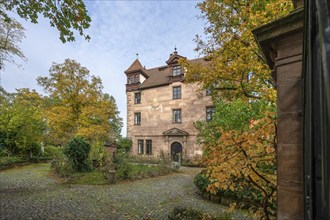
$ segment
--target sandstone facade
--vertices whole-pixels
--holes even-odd
[[[134,155],[140,155],[156,157],[163,151],[166,155],[170,155],[174,160],[177,153],[181,153],[183,158],[190,158],[202,155],[202,149],[196,142],[197,131],[194,127],[194,122],[200,120],[206,120],[206,110],[212,108],[211,97],[206,95],[206,91],[196,84],[188,84],[184,83],[184,71],[178,65],[178,59],[182,57],[175,52],[167,62],[167,65],[150,69],[144,69],[138,60],[134,61],[130,68],[125,71],[128,78],[126,86],[127,104],[127,137],[132,139],[133,144],[131,153]],[[197,59],[191,62],[207,62],[203,59]]]

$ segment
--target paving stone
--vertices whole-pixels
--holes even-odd
[[[131,182],[126,182],[113,185],[104,185],[100,186],[88,185],[65,185],[58,183],[48,176],[49,168],[49,164],[37,164],[23,167],[16,169],[11,169],[0,172],[0,219],[113,219],[166,219],[175,206],[183,206],[196,209],[215,215],[219,215],[226,208],[218,204],[212,203],[199,197],[196,192],[197,189],[193,183],[193,178],[201,170],[196,168],[181,168],[181,172],[166,176],[147,179]]]

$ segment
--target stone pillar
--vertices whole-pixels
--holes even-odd
[[[182,154],[184,155],[182,155],[184,159],[187,155],[187,136],[183,136],[183,145]]]
[[[302,98],[302,59],[303,37],[303,8],[295,10],[288,16],[254,30],[254,34],[257,41],[265,56],[269,66],[272,70],[272,76],[275,78],[277,87],[277,113],[278,117],[277,126],[277,200],[278,205],[277,214],[277,219],[299,220],[304,219],[304,204],[303,181],[303,148],[302,141],[303,137]]]
[[[169,155],[170,155],[171,149],[170,150],[169,140],[169,136],[166,136],[165,139],[165,146]],[[163,152],[166,153],[166,151]]]

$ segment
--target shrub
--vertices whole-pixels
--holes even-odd
[[[20,157],[16,156],[12,156],[10,157],[0,157],[0,168],[5,167],[7,167],[11,165],[21,163],[26,162],[26,160]]]
[[[130,179],[132,172],[132,168],[130,164],[129,164],[127,160],[128,156],[127,153],[122,152],[118,152],[115,157],[114,161],[116,172],[116,178],[119,179]]]
[[[207,176],[205,175],[205,171],[200,172],[202,173],[197,174],[194,180],[194,183],[201,192],[206,192],[206,189],[211,182]]]
[[[192,167],[204,167],[202,159],[200,156],[196,156],[192,158],[183,158],[181,162],[182,167],[183,166]]]
[[[168,217],[169,220],[186,220],[188,219],[199,220],[206,219],[204,220],[211,219],[215,219],[208,215],[196,210],[189,208],[179,207],[175,207]]]
[[[117,142],[117,151],[119,152],[121,151],[127,153],[131,150],[132,144],[132,140],[127,138],[120,137],[118,141]]]
[[[81,138],[77,137],[75,137],[65,146],[64,150],[64,154],[65,154],[72,165],[73,169],[77,171],[90,171],[91,169],[91,164],[88,158],[91,146],[86,141]]]
[[[53,159],[58,158],[63,158],[64,156],[64,152],[63,154],[64,149],[63,147],[49,146],[45,146],[44,149],[44,155],[43,155],[44,157]]]
[[[171,161],[170,157],[165,155],[164,151],[161,150],[160,153],[159,157],[160,163],[160,165],[166,166],[170,165]]]
[[[180,168],[181,164],[178,162],[172,162],[171,164],[171,168],[174,170],[178,170]]]
[[[89,154],[89,159],[92,161],[93,165],[94,168],[101,167],[102,167],[106,166],[107,161],[108,161],[110,156],[109,153],[105,150],[103,142],[96,142],[92,144],[91,147]]]
[[[51,167],[54,171],[59,177],[70,177],[74,172],[74,170],[71,163],[66,159],[54,159],[51,163]]]

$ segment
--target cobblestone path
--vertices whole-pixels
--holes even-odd
[[[37,164],[19,168],[11,169],[0,172],[0,219],[143,219],[147,217],[154,219],[167,219],[168,214],[177,206],[182,206],[194,208],[212,214],[219,214],[225,209],[221,206],[202,199],[196,193],[196,188],[193,183],[193,178],[201,170],[194,168],[181,168],[182,172],[162,177],[153,178],[132,182],[128,182],[111,185],[94,186],[90,185],[67,185],[58,183],[48,176],[49,168],[49,164]]]

